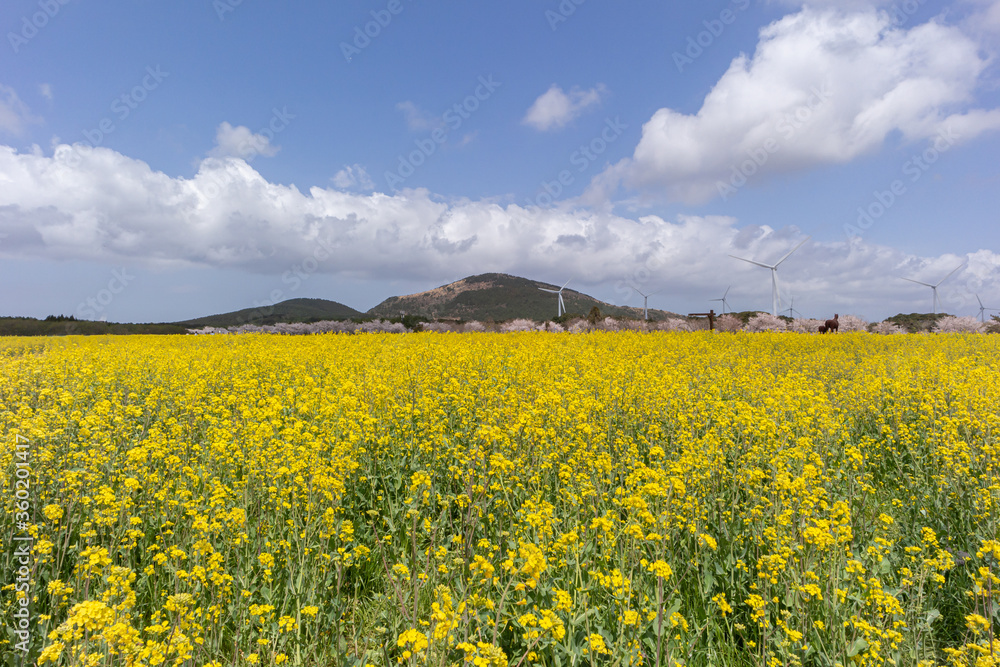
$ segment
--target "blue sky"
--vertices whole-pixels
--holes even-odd
[[[366,310],[386,297],[428,289],[477,272],[500,271],[571,286],[613,303],[637,305],[634,290],[659,291],[649,305],[678,312],[703,311],[731,285],[728,301],[738,309],[770,309],[768,271],[728,257],[732,254],[770,264],[808,236],[810,240],[778,269],[783,301],[809,317],[849,313],[872,319],[931,308],[930,290],[899,278],[934,282],[965,263],[940,289],[943,311],[975,316],[979,303],[1000,306],[1000,165],[1000,96],[995,59],[1000,31],[1000,2],[984,0],[881,2],[631,2],[627,8],[597,0],[515,0],[503,3],[431,3],[414,0],[276,3],[257,0],[202,0],[192,3],[7,0],[0,16],[0,314],[42,316],[59,313],[118,321],[169,321],[300,297],[323,297]]]

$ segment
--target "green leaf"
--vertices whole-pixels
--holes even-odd
[[[596,607],[591,607],[586,611],[575,618],[571,621],[571,625],[574,626],[578,625],[588,618],[597,614],[598,608]]]
[[[934,621],[938,619],[941,615],[940,611],[935,608],[928,611],[926,618],[926,623],[929,627]]]
[[[710,570],[706,570],[705,575],[705,592],[710,593],[714,587],[715,581],[715,577],[714,573]]]
[[[853,657],[866,650],[869,645],[867,641],[861,638],[858,638],[847,648],[847,657]]]
[[[676,612],[681,608],[682,602],[680,598],[676,598],[672,603],[668,609],[664,613],[664,618],[665,624],[669,625],[668,620],[672,614]]]

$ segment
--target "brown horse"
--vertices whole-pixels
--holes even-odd
[[[828,332],[833,333],[837,332],[839,329],[839,314],[835,314],[834,319],[829,319],[825,321],[825,325],[820,327],[820,333],[824,333]]]
[[[818,331],[821,335],[822,334],[826,333],[827,329],[826,325],[821,325],[818,327]]]

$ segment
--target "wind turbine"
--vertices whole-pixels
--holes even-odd
[[[657,294],[660,290],[655,291],[651,293],[647,294],[644,293],[633,286],[633,289],[638,293],[644,297],[644,304],[643,308],[644,312],[644,319],[648,321],[648,310],[647,305],[648,301],[648,297]]]
[[[777,267],[783,262],[812,237],[807,237],[802,241],[773,265],[769,265],[752,260],[732,255],[729,256],[770,270],[772,279],[772,315],[777,316],[780,299],[778,284],[776,273]]]
[[[794,309],[794,297],[790,297],[790,305],[787,311],[788,312],[788,316],[793,318],[797,312],[801,317],[801,313]]]
[[[985,323],[985,311],[995,311],[1000,312],[1000,309],[984,307],[980,298],[977,293],[977,300],[979,303],[979,314],[981,322]]]
[[[571,280],[567,280],[565,284],[557,290],[548,289],[544,288],[538,288],[542,291],[553,293],[558,295],[558,316],[562,316],[566,309],[565,308],[564,302],[562,294],[563,291],[570,281]]]
[[[722,314],[726,314],[726,309],[729,305],[726,299],[728,292],[731,288],[730,285],[725,292],[723,297],[718,299],[709,299],[713,302],[718,301],[722,301]]]
[[[939,301],[937,293],[937,288],[946,280],[959,270],[965,266],[966,262],[964,260],[963,263],[957,267],[935,284],[931,284],[907,278],[903,278],[904,280],[932,288],[933,298],[933,313],[937,315],[937,310]]]

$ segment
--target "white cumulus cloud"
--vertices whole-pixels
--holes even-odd
[[[441,119],[420,108],[410,100],[397,103],[396,108],[403,114],[408,129],[412,131],[423,131],[438,127],[441,123]]]
[[[331,180],[336,187],[345,190],[352,190],[357,189],[369,191],[374,189],[374,184],[367,171],[364,167],[358,164],[346,166],[335,174]]]
[[[208,153],[212,157],[222,158],[231,157],[245,159],[251,159],[256,156],[272,157],[280,150],[280,146],[272,145],[270,139],[262,134],[255,134],[246,126],[233,126],[227,122],[223,122],[217,127],[216,146]]]
[[[978,44],[959,28],[936,21],[901,28],[888,12],[871,10],[859,12],[805,8],[762,29],[755,54],[735,58],[694,115],[667,108],[659,109],[643,127],[642,137],[631,158],[613,166],[597,180],[605,191],[617,181],[636,189],[662,189],[675,201],[697,204],[715,197],[743,171],[752,180],[819,165],[844,163],[879,149],[890,135],[898,132],[904,141],[921,141],[945,132],[961,143],[1000,126],[1000,110],[975,108],[976,93],[988,63]],[[758,163],[750,169],[741,169],[748,159]]]
[[[20,98],[14,89],[0,83],[0,134],[19,136],[23,134],[27,125],[42,122],[39,118],[33,115],[28,107]]]
[[[445,199],[424,190],[363,194],[332,188],[300,189],[267,181],[244,160],[207,158],[192,178],[172,177],[111,149],[61,144],[49,155],[0,146],[0,233],[5,234],[0,253],[9,257],[222,268],[279,276],[313,256],[321,272],[357,278],[419,280],[432,286],[459,276],[494,271],[554,280],[577,279],[577,288],[599,284],[614,290],[618,303],[634,298],[633,285],[646,292],[664,287],[664,299],[704,293],[704,299],[717,297],[732,283],[728,301],[737,309],[770,308],[770,278],[763,269],[727,257],[731,254],[768,263],[781,257],[804,236],[800,229],[747,226],[724,216],[626,217],[569,203],[551,209],[527,208],[491,200]],[[927,290],[898,278],[938,279],[966,259],[968,264],[942,287],[941,296],[947,310],[968,315],[976,304],[974,294],[1000,303],[1000,255],[987,249],[961,256],[920,257],[875,244],[810,241],[779,267],[782,289],[795,296],[796,308],[841,312],[882,312],[888,303],[903,303],[904,312],[929,309]]]
[[[573,88],[567,94],[558,84],[553,84],[546,92],[539,96],[528,110],[522,122],[540,131],[545,131],[562,128],[579,116],[588,108],[599,103],[606,94],[606,88],[601,84],[587,90]]]

